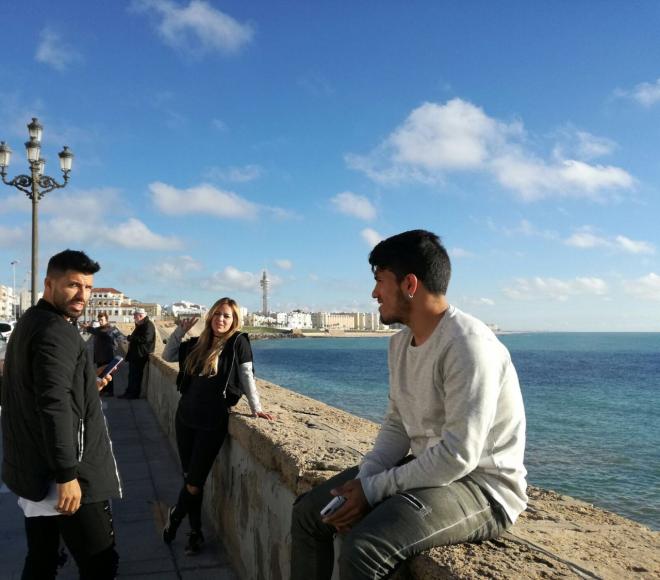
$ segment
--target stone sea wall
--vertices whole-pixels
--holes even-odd
[[[246,402],[241,401],[230,418],[230,437],[224,444],[205,489],[204,507],[224,542],[236,573],[244,580],[276,580],[288,578],[290,542],[289,534],[291,506],[296,496],[340,470],[358,463],[363,453],[369,449],[377,432],[375,424],[275,385],[257,380],[264,409],[277,415],[274,422],[251,418]],[[498,540],[433,549],[418,556],[399,571],[397,578],[414,580],[496,578],[660,578],[660,534],[634,522],[566,496],[535,488],[529,488],[530,506],[510,531]],[[175,450],[174,414],[179,397],[175,387],[176,367],[153,355],[146,379],[146,395]]]

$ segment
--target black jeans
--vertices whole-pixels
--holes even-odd
[[[129,362],[128,385],[125,394],[136,398],[140,396],[141,392],[141,386],[143,377],[144,369],[149,359],[148,356],[142,358],[134,359]]]
[[[203,487],[214,462],[226,437],[228,429],[228,413],[224,413],[218,420],[218,428],[214,430],[195,429],[182,422],[177,414],[175,421],[177,445],[185,481],[187,484],[197,487]]]
[[[81,580],[108,580],[115,579],[119,558],[115,548],[115,540],[110,506],[108,501],[80,505],[80,509],[72,516],[45,516],[25,518],[25,525],[28,549],[21,580],[50,580],[56,578],[59,555],[60,536],[77,564]]]

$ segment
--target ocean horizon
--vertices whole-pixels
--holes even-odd
[[[530,484],[575,497],[642,523],[656,530],[660,529],[660,463],[657,450],[660,446],[660,398],[660,333],[598,332],[516,332],[499,334],[499,339],[508,347],[519,376],[527,415],[527,444],[525,460]],[[340,337],[254,341],[256,376],[378,423],[386,411],[388,386],[387,355],[388,337]]]

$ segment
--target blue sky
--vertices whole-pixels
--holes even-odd
[[[660,330],[659,196],[660,178],[660,5],[656,2],[339,2],[306,2],[147,0],[104,2],[26,0],[0,4],[3,27],[3,78],[0,88],[0,136],[14,151],[8,177],[27,172],[24,150],[27,123],[36,115],[44,125],[43,149],[48,174],[58,178],[57,153],[66,143],[76,155],[69,187],[49,193],[40,204],[41,269],[51,254],[67,247],[83,249],[103,265],[95,284],[115,287],[138,299],[168,303],[182,298],[207,303],[230,294],[251,310],[260,308],[259,276],[266,267],[273,281],[271,303],[276,309],[374,310],[367,256],[374,241],[408,229],[425,228],[440,234],[454,261],[449,301],[484,320],[512,330]],[[12,284],[11,260],[18,259],[17,287],[26,280],[30,259],[30,203],[20,191],[0,185],[0,283]]]

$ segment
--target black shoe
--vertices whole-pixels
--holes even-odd
[[[194,555],[200,552],[204,542],[204,538],[201,530],[191,530],[188,534],[188,541],[184,549],[186,555]]]
[[[178,518],[174,515],[177,507],[173,506],[168,509],[165,525],[162,532],[163,541],[167,544],[170,544],[175,538],[177,530],[182,520]]]

